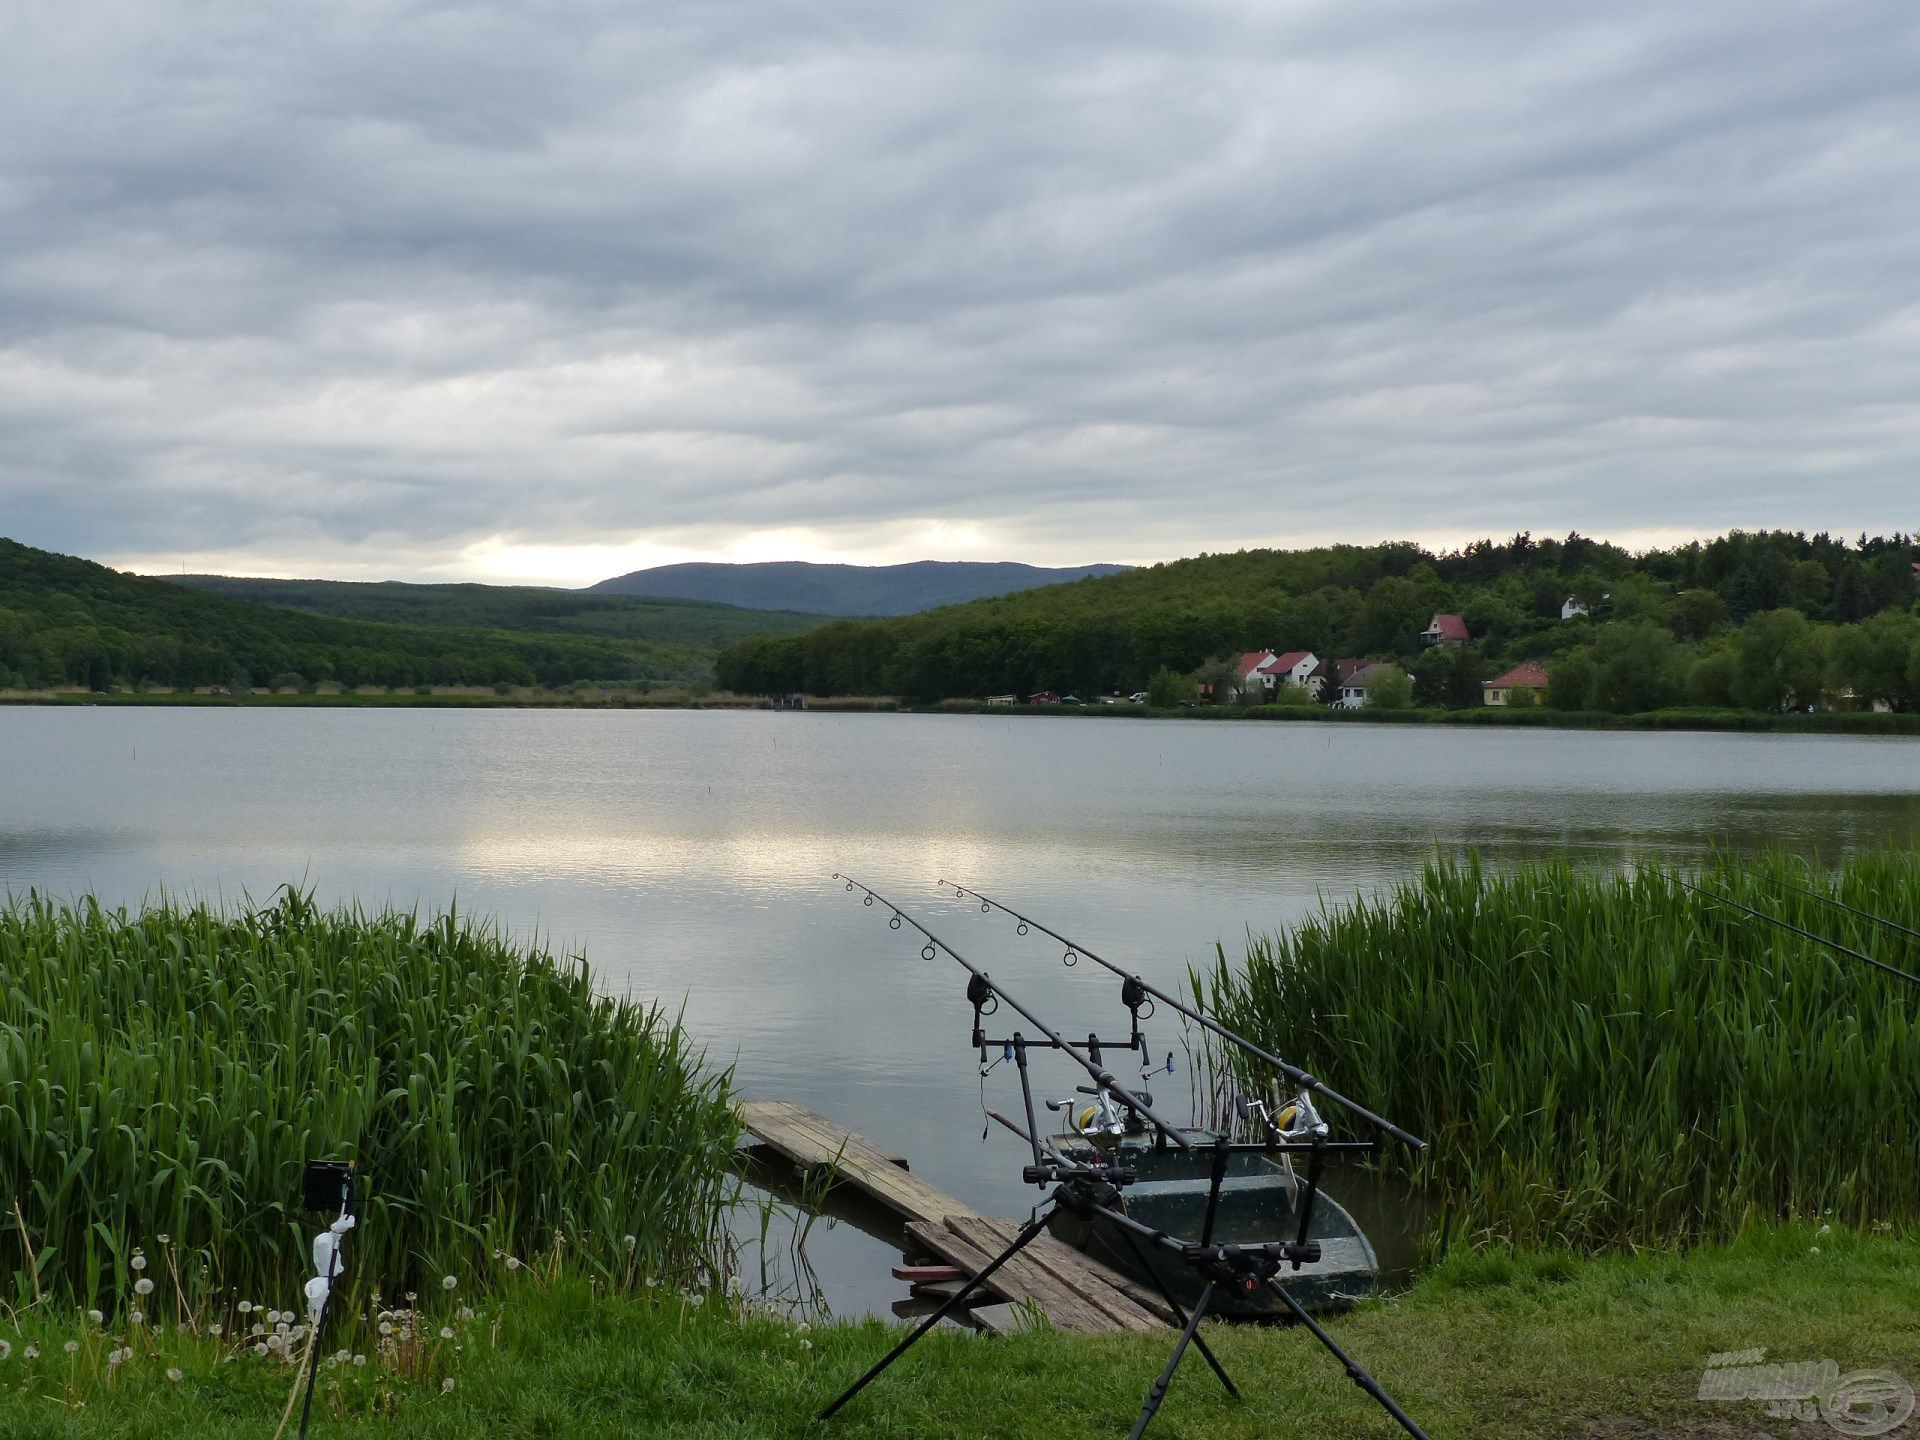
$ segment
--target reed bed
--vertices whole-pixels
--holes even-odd
[[[1769,924],[1690,894],[1672,869],[1590,873],[1550,862],[1495,875],[1472,858],[1434,863],[1384,897],[1326,910],[1288,934],[1250,939],[1245,959],[1194,977],[1195,992],[1226,1021],[1433,1142],[1426,1158],[1387,1157],[1439,1201],[1436,1240],[1596,1249],[1730,1237],[1750,1220],[1823,1217],[1857,1226],[1911,1227],[1920,1217],[1920,1159],[1912,1124],[1920,1109],[1920,990]],[[1864,853],[1830,875],[1784,855],[1721,860],[1685,878],[1904,968],[1920,971],[1920,946],[1793,891],[1799,885],[1920,930],[1920,858],[1910,851]]]
[[[310,1158],[352,1158],[365,1176],[361,1221],[346,1250],[350,1289],[394,1296],[459,1284],[469,1294],[527,1254],[555,1254],[611,1285],[712,1284],[723,1252],[729,1157],[738,1130],[724,1075],[709,1074],[677,1020],[653,1007],[596,995],[583,961],[562,959],[459,917],[321,909],[291,888],[266,907],[240,912],[162,902],[134,913],[30,897],[0,905],[0,1265],[18,1300],[127,1308],[138,1271],[159,1282],[166,1315],[225,1312],[241,1296],[264,1304],[298,1298],[315,1218],[299,1210],[303,1164]]]

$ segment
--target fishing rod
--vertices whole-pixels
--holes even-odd
[[[1149,996],[1281,1073],[1305,1091],[1337,1105],[1417,1152],[1427,1148],[1426,1142],[1319,1081],[1307,1071],[1296,1067],[1128,970],[1078,942],[988,896],[952,881],[939,882],[953,888],[958,897],[970,897],[981,902],[982,909],[997,909],[1017,922],[1021,935],[1034,928],[1068,947],[1067,956],[1084,955],[1123,979],[1122,1001],[1137,1014],[1137,995]]]
[[[981,1022],[1002,1000],[1046,1037],[1046,1048],[1058,1049],[1076,1061],[1096,1081],[1096,1095],[1111,1094],[1139,1118],[1154,1125],[1159,1139],[1193,1152],[1201,1147],[1151,1109],[1150,1098],[1125,1089],[1097,1058],[1102,1043],[1092,1034],[1083,1053],[924,925],[871,887],[836,872],[849,891],[859,890],[867,907],[878,902],[891,911],[890,928],[910,925],[924,937],[926,959],[943,949],[970,974],[966,994],[975,1011],[972,1042],[978,1048],[1004,1043],[1017,1063],[1027,1123],[1024,1127],[991,1110],[987,1115],[1029,1143],[1034,1163],[1023,1170],[1023,1181],[1054,1186],[1047,1199],[999,1254],[991,1258],[910,1333],[818,1413],[822,1421],[833,1416],[1042,1233],[1055,1213],[1097,1217],[1114,1228],[1137,1253],[1143,1244],[1176,1259],[1204,1283],[1193,1309],[1185,1314],[1153,1267],[1145,1266],[1182,1329],[1170,1357],[1149,1390],[1128,1439],[1139,1440],[1157,1412],[1186,1350],[1198,1348],[1232,1396],[1240,1394],[1198,1329],[1222,1290],[1246,1293],[1271,1288],[1289,1312],[1340,1362],[1349,1378],[1416,1440],[1428,1438],[1391,1396],[1318,1325],[1278,1279],[1282,1269],[1317,1263],[1323,1258],[1321,1241],[1310,1237],[1320,1162],[1327,1152],[1374,1152],[1380,1140],[1332,1142],[1316,1118],[1309,1140],[1273,1132],[1264,1146],[1238,1145],[1222,1132],[1205,1148],[1211,1159],[1205,1216],[1197,1239],[1184,1238],[1128,1215],[1119,1197],[1137,1177],[1096,1152],[1090,1162],[1078,1163],[1039,1131],[1027,1061],[1028,1042],[1017,1030],[1007,1042],[987,1041]],[[1232,1154],[1250,1149],[1311,1153],[1313,1165],[1294,1240],[1220,1244],[1214,1238],[1224,1183]]]
[[[1685,890],[1767,922],[1791,933],[1825,946],[1838,953],[1920,987],[1920,977],[1828,937],[1793,924],[1777,916],[1693,883],[1682,877],[1676,877],[1677,883]]]
[[[913,917],[877,891],[837,871],[833,877],[844,882],[847,889],[864,892],[868,906],[877,901],[894,913],[889,924],[898,929],[899,921],[911,926],[928,942],[922,953],[931,959],[934,950],[942,950],[969,972],[968,999],[974,1003],[976,1014],[974,1041],[977,1046],[987,1044],[978,1024],[985,996],[997,997],[1046,1036],[1047,1048],[1057,1049],[1076,1061],[1103,1091],[1108,1092],[1144,1120],[1152,1124],[1163,1138],[1182,1149],[1192,1149],[1192,1143],[1181,1129],[1152,1110],[1151,1099],[1126,1088],[1105,1066],[1059,1034],[996,982]],[[1012,1042],[1024,1076],[1025,1067],[1024,1049],[1033,1043],[1016,1036]]]
[[[1920,940],[1920,931],[1842,901],[1836,897],[1782,880],[1773,882],[1778,886],[1886,928],[1911,939]]]

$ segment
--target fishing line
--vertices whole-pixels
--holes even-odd
[[[1327,1086],[1301,1068],[1292,1065],[1130,971],[1094,951],[1087,946],[1004,904],[968,887],[942,879],[940,885],[953,888],[957,898],[971,898],[980,901],[983,910],[996,909],[1020,923],[1027,925],[1068,947],[1068,956],[1085,956],[1118,976],[1146,996],[1168,1004],[1174,1011],[1272,1067],[1308,1091],[1347,1110],[1356,1117],[1418,1152],[1427,1148],[1426,1142]]]
[[[944,951],[968,972],[987,997],[997,997],[1038,1030],[1051,1048],[1061,1051],[1079,1064],[1098,1085],[1103,1087],[1164,1134],[1170,1143],[1184,1150],[1192,1147],[1184,1132],[1155,1112],[1149,1100],[1122,1085],[1119,1078],[1047,1024],[991,978],[905,910],[876,891],[838,871],[832,877],[844,881],[846,889],[862,891],[865,905],[878,901],[924,937],[923,956],[932,959],[937,951]]]
[[[1781,918],[1695,884],[1677,876],[1675,881],[1686,890],[1769,923],[1915,985],[1920,987],[1920,977],[1830,938],[1793,924]]]
[[[1815,900],[1894,931],[1912,939],[1920,940],[1920,931],[1814,890],[1785,881],[1775,881],[1778,886]]]

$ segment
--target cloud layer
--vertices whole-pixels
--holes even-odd
[[[1919,528],[1920,12],[1896,2],[1820,7],[1627,3],[1585,11],[1512,3],[898,4],[444,4],[146,0],[63,8],[7,1],[0,91],[0,534],[141,567],[584,581],[667,558],[1141,560],[1245,544],[1571,529],[1631,539],[1775,523],[1850,531]]]

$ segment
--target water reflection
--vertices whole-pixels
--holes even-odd
[[[1057,951],[937,894],[943,875],[990,891],[1170,985],[1213,948],[1394,880],[1442,849],[1478,845],[1497,863],[1552,853],[1590,864],[1782,843],[1825,859],[1867,842],[1920,835],[1920,742],[1878,738],[1522,732],[1099,720],[768,714],[0,709],[0,886],[134,901],[162,890],[217,898],[264,897],[289,879],[335,898],[497,914],[511,929],[590,956],[604,988],[659,997],[678,1008],[750,1095],[795,1099],[910,1157],[917,1173],[984,1210],[1019,1215],[1032,1203],[1007,1136],[981,1137],[980,1090],[957,966],[921,961],[917,948],[826,880],[835,869],[859,875],[915,911],[1070,1032],[1085,1033],[1117,1008],[1111,978],[1062,968]],[[896,1299],[882,1244],[841,1225],[812,1244],[830,1304],[842,1314]],[[1040,1088],[1062,1094],[1074,1077],[1042,1072]]]

